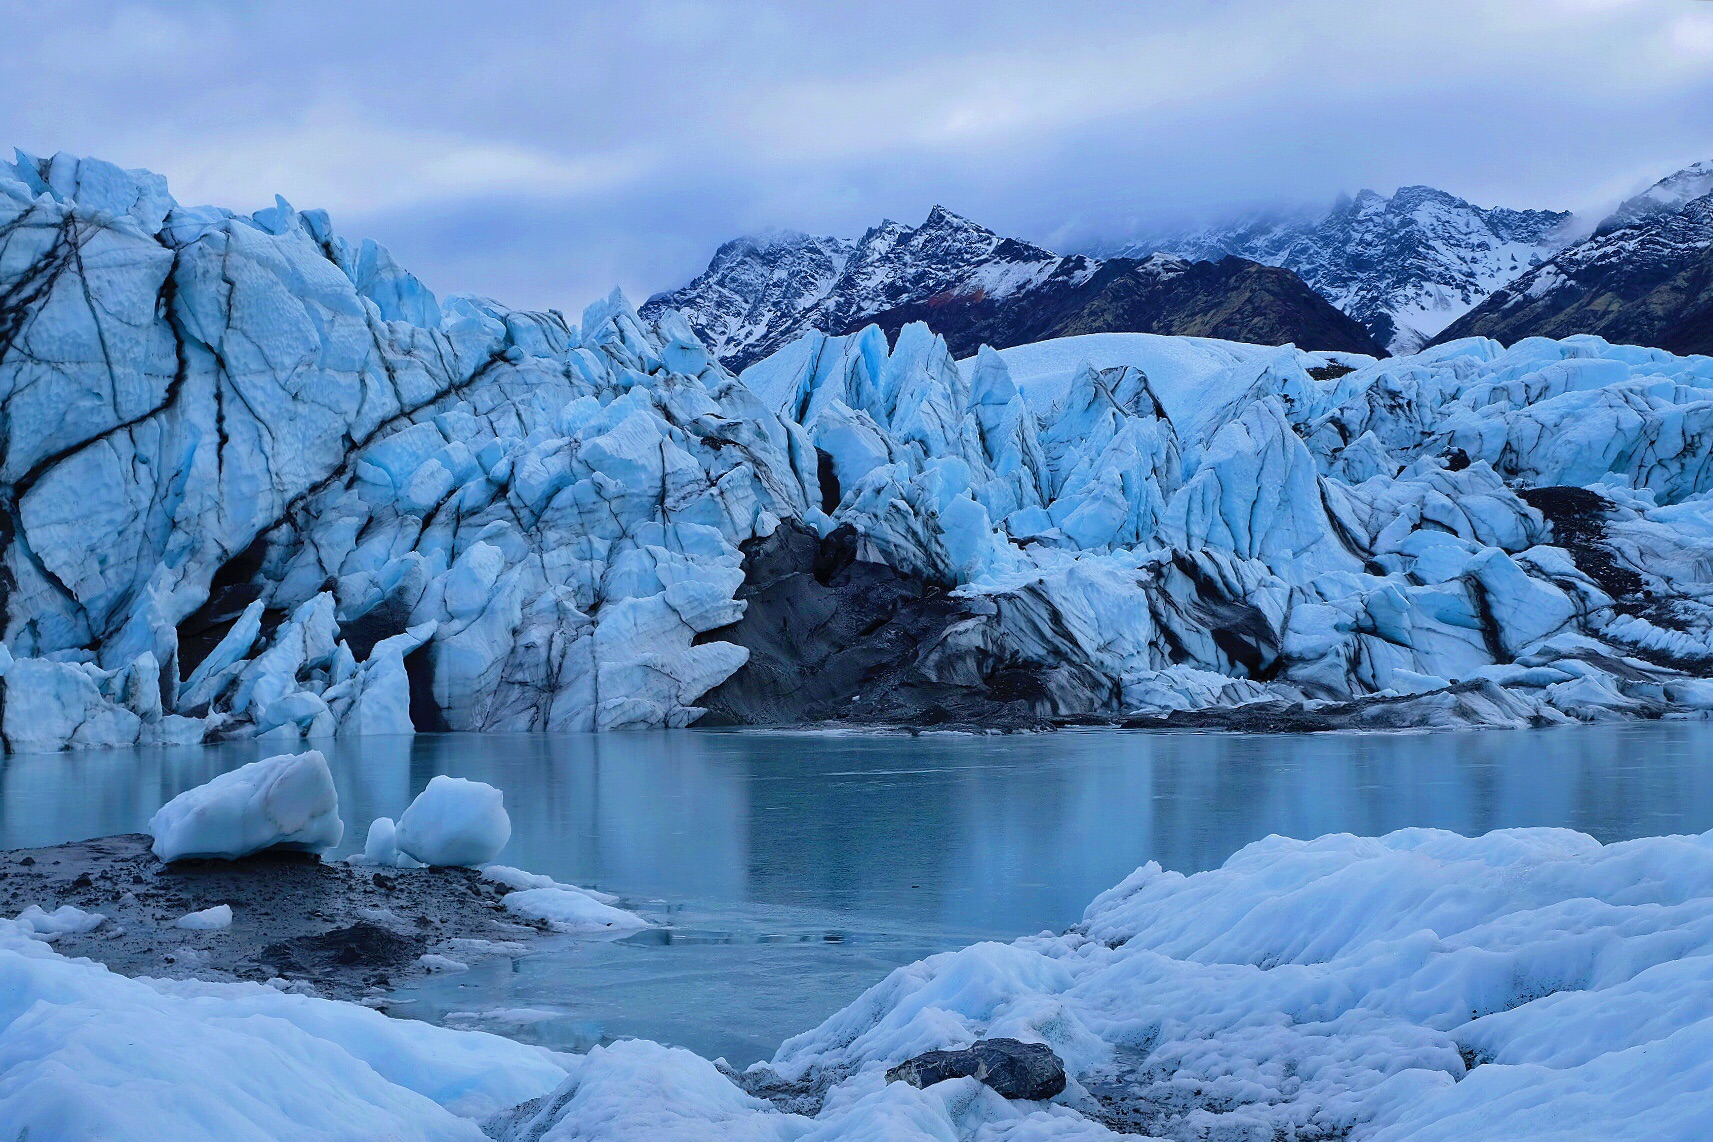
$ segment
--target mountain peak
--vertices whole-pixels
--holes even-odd
[[[958,231],[968,231],[987,235],[995,232],[940,204],[934,204],[918,230],[923,231],[947,230]]]
[[[1203,261],[1233,255],[1292,270],[1329,301],[1364,324],[1376,339],[1394,353],[1412,352],[1499,287],[1554,254],[1568,242],[1563,213],[1480,208],[1439,188],[1417,184],[1400,187],[1389,197],[1370,188],[1339,196],[1325,211],[1250,213],[1214,225],[1133,243],[1112,252],[1128,256],[1161,251]]]
[[[1644,191],[1626,200],[1597,226],[1595,235],[1600,236],[1647,220],[1657,215],[1677,212],[1690,202],[1713,192],[1713,160],[1703,160],[1664,177]]]
[[[887,219],[853,242],[829,250],[834,239],[791,238],[765,245],[750,240],[728,268],[717,263],[685,287],[649,300],[644,317],[675,307],[726,365],[739,371],[812,330],[840,337],[874,323],[891,335],[912,322],[926,322],[961,357],[986,344],[1002,347],[1078,332],[1181,333],[1268,344],[1296,343],[1322,349],[1378,354],[1379,349],[1358,324],[1289,272],[1233,257],[1216,265],[1162,252],[1140,261],[1126,258],[1103,261],[1081,255],[1063,256],[1021,239],[1002,236],[937,203],[916,228]]]

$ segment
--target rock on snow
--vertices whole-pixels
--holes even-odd
[[[320,853],[336,846],[344,833],[331,772],[322,753],[312,750],[301,754],[276,756],[242,766],[178,795],[156,812],[149,822],[155,856],[168,862],[189,857],[239,858],[272,847]]]
[[[437,774],[403,812],[396,826],[396,849],[428,866],[478,866],[492,862],[510,839],[511,827],[501,791],[489,784]],[[370,841],[385,855],[385,829],[378,839],[371,825]]]
[[[5,533],[0,729],[8,749],[38,750],[258,735],[283,748],[329,735],[687,726],[750,655],[735,638],[746,547],[789,520],[824,537],[848,525],[856,559],[884,564],[962,608],[916,655],[912,670],[929,684],[1014,693],[1036,718],[1250,718],[1282,706],[1329,724],[1515,725],[1698,712],[1713,665],[1712,362],[1582,337],[1501,345],[1473,338],[1387,361],[1187,338],[1095,334],[954,359],[926,326],[802,338],[733,378],[673,312],[647,323],[617,294],[572,321],[469,297],[436,298],[373,243],[347,244],[322,213],[277,205],[248,216],[174,203],[159,177],[90,160],[21,157],[0,167],[0,295],[16,299],[0,329],[0,394],[8,410],[0,482],[15,507]]]

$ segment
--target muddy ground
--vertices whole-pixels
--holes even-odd
[[[93,959],[124,975],[213,980],[276,981],[273,986],[386,1007],[386,994],[402,983],[447,964],[419,959],[426,954],[466,964],[494,956],[518,956],[548,929],[508,913],[501,901],[508,888],[466,868],[380,869],[321,860],[302,853],[264,853],[238,861],[190,860],[165,865],[153,856],[147,834],[126,834],[48,847],[0,852],[0,915],[14,917],[33,903],[50,912],[63,903],[106,916],[104,923],[87,933],[58,935],[53,946],[65,955]],[[178,928],[179,917],[222,904],[233,907],[232,926],[212,932]]]

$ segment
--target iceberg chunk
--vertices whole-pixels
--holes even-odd
[[[16,918],[16,922],[30,930],[33,935],[50,941],[61,935],[85,933],[99,927],[106,919],[105,914],[87,912],[70,905],[62,905],[51,912],[46,911],[38,905],[29,905]]]
[[[322,853],[338,844],[343,832],[331,771],[322,753],[312,750],[298,755],[280,755],[251,763],[178,795],[154,814],[149,823],[155,856],[168,862],[190,857],[239,858],[271,847]]]
[[[222,904],[181,916],[175,923],[177,927],[190,930],[210,931],[223,930],[231,926],[233,914],[230,904]]]
[[[411,803],[397,822],[396,837],[398,849],[424,864],[435,866],[476,866],[491,862],[510,840],[511,826],[501,791],[484,783],[439,774]]]

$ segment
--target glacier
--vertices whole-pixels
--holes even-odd
[[[327,735],[686,727],[714,707],[724,720],[1045,725],[1079,721],[1283,728],[1520,725],[1700,713],[1713,706],[1712,361],[1575,336],[1510,346],[1475,337],[1392,359],[1133,333],[1071,337],[956,359],[926,326],[802,338],[734,377],[673,312],[647,322],[617,293],[573,321],[467,296],[437,298],[375,243],[340,239],[325,213],[277,204],[248,216],[175,203],[161,177],[88,159],[19,157],[0,167],[0,406],[3,418],[0,733],[15,752],[257,736],[283,753]]]
[[[741,1073],[678,1047],[627,1039],[572,1056],[257,984],[131,979],[57,952],[33,917],[0,921],[0,1119],[37,1137],[265,1139],[308,1130],[332,1137],[555,1139],[958,1139],[983,1142],[1130,1137],[1165,1139],[1703,1138],[1713,1080],[1713,833],[1604,844],[1567,829],[1513,829],[1475,838],[1416,828],[1381,837],[1264,838],[1235,853],[1221,868],[1186,876],[1149,863],[1094,900],[1067,932],[977,944],[898,968],[846,1007]],[[1049,1102],[1008,1101],[970,1077],[918,1088],[885,1078],[888,1069],[926,1050],[958,1048],[991,1036],[1046,1044],[1064,1061],[1070,1083]]]

